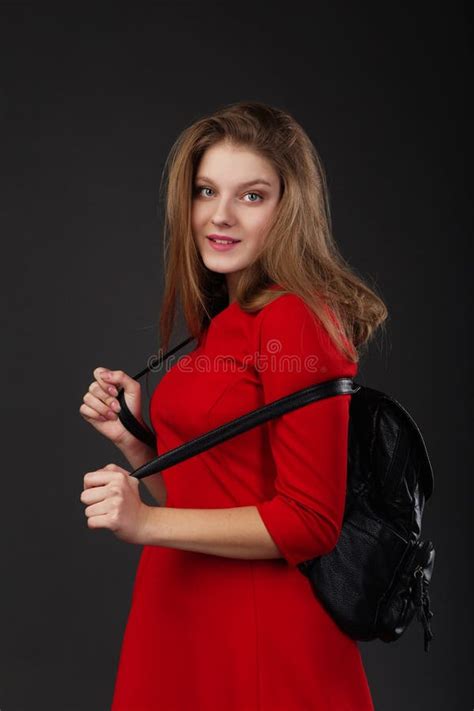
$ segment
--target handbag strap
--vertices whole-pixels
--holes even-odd
[[[156,434],[143,426],[135,417],[131,412],[126,403],[124,395],[124,389],[120,387],[117,397],[121,407],[118,417],[123,425],[130,433],[153,449],[156,449]],[[145,368],[132,378],[138,381],[144,375],[151,370],[161,366],[162,362],[167,359],[194,339],[192,336],[179,344],[163,355],[155,355],[150,358]]]
[[[218,444],[267,421],[295,409],[326,398],[342,394],[348,394],[353,395],[362,388],[349,377],[342,377],[336,379],[325,381],[316,385],[310,386],[265,405],[241,416],[160,455],[131,472],[131,476],[141,479],[175,465]]]

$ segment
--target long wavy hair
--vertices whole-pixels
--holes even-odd
[[[164,290],[159,322],[161,352],[168,350],[176,316],[176,305],[180,302],[189,333],[198,340],[214,315],[229,303],[225,274],[213,272],[205,266],[192,233],[191,214],[194,181],[200,160],[207,149],[221,142],[251,150],[269,161],[280,176],[281,195],[267,230],[263,246],[255,259],[242,273],[236,289],[236,300],[242,309],[250,312],[260,309],[283,293],[298,294],[323,324],[334,343],[353,362],[358,362],[362,348],[387,318],[388,311],[380,296],[359,277],[341,255],[332,234],[328,192],[324,170],[317,151],[304,129],[285,111],[260,102],[240,101],[223,107],[196,121],[181,133],[171,148],[164,167],[160,188],[161,201],[164,205]]]

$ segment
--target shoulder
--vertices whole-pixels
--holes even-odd
[[[278,296],[260,310],[260,321],[270,321],[280,318],[292,316],[300,319],[304,319],[309,315],[313,313],[307,303],[298,294],[286,292]]]
[[[303,298],[294,293],[284,293],[277,297],[260,310],[257,326],[261,336],[279,335],[285,338],[301,337],[303,333],[319,340],[326,340],[329,336],[326,327],[321,319]],[[325,310],[329,314],[329,309],[325,306]]]
[[[314,361],[318,363],[322,372],[335,376],[344,375],[353,376],[357,371],[357,364],[349,360],[330,335],[324,322],[302,297],[293,293],[284,293],[262,308],[257,319],[257,330],[258,352],[266,358],[270,354],[285,358],[304,359],[304,364],[310,364]],[[333,312],[324,302],[321,307],[329,318],[337,326],[337,320]]]

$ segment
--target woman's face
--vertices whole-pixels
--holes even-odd
[[[221,142],[206,150],[197,168],[192,201],[192,232],[205,266],[212,271],[226,274],[230,301],[232,301],[239,274],[252,263],[265,238],[267,225],[277,206],[280,195],[279,176],[269,161],[247,148],[234,146]],[[210,240],[210,234],[216,239],[220,236],[239,240],[230,246],[220,245]]]

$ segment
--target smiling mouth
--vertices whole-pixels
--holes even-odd
[[[236,243],[241,241],[239,240],[219,239],[210,237],[208,237],[209,240],[218,244],[231,244]]]

